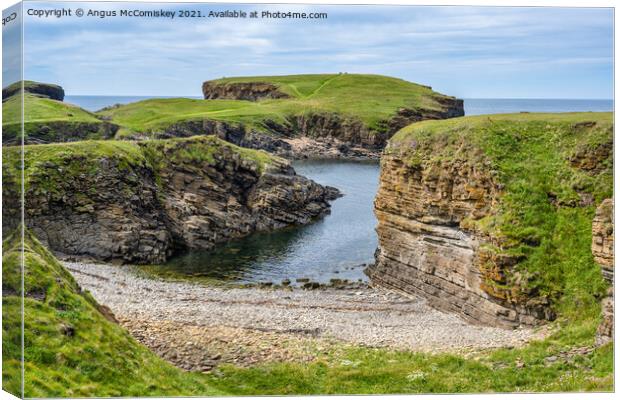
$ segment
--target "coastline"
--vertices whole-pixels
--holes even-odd
[[[131,267],[79,262],[62,262],[84,289],[90,291],[97,301],[111,309],[119,323],[138,340],[172,364],[187,370],[207,372],[222,362],[243,366],[272,361],[309,361],[350,346],[357,346],[437,353],[449,352],[464,355],[502,347],[520,347],[535,339],[544,339],[549,328],[509,330],[469,324],[456,316],[432,309],[422,298],[407,297],[382,289],[369,288],[341,289],[328,288],[319,290],[215,287],[187,282],[172,282],[139,275]]]

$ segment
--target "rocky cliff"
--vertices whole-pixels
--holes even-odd
[[[567,274],[591,280],[592,287],[583,295],[589,298],[602,287],[594,276],[601,276],[590,255],[592,204],[608,195],[612,187],[611,154],[596,158],[596,168],[581,169],[571,162],[577,153],[591,154],[612,141],[612,122],[609,114],[577,114],[573,115],[522,115],[470,117],[445,121],[429,121],[411,125],[394,136],[382,156],[380,188],[375,203],[379,241],[375,265],[367,270],[372,283],[425,297],[435,307],[457,313],[470,321],[508,327],[536,324],[557,317],[556,305],[569,286]]]
[[[377,122],[376,126],[370,126],[357,116],[346,113],[317,109],[311,110],[302,102],[296,105],[300,111],[295,112],[294,108],[288,110],[284,120],[271,119],[267,116],[261,124],[265,132],[259,132],[251,127],[244,129],[242,139],[232,142],[241,146],[270,151],[287,158],[378,158],[388,139],[400,129],[414,122],[431,119],[445,119],[464,115],[463,100],[437,94],[428,94],[437,107],[402,107],[394,110],[393,114]],[[244,82],[206,81],[202,88],[205,99],[221,99],[257,101],[267,99],[286,99],[292,97],[275,84],[266,82]],[[174,130],[166,129],[166,133],[174,135]],[[203,121],[203,125],[214,126]],[[252,139],[245,139],[246,135]],[[279,143],[274,146],[274,141]]]
[[[613,283],[614,269],[614,242],[613,199],[605,199],[598,207],[592,225],[592,252],[595,260],[601,267],[603,276],[608,282]]]
[[[217,243],[247,235],[256,231],[280,228],[292,224],[303,224],[329,211],[328,201],[338,195],[336,189],[324,187],[295,173],[288,162],[261,152],[239,148],[214,137],[196,137],[188,139],[154,140],[137,143],[112,141],[84,142],[44,146],[25,146],[26,224],[39,239],[56,253],[133,263],[161,263],[176,250],[190,248],[209,249]],[[9,204],[14,193],[16,163],[5,166],[3,193]],[[6,160],[20,160],[12,154],[6,154]],[[5,226],[15,225],[18,221],[6,220]],[[6,152],[17,151],[9,148]]]
[[[270,99],[289,98],[288,94],[281,92],[276,85],[265,82],[246,82],[224,83],[216,81],[205,81],[202,86],[203,95],[205,99],[215,99],[244,100],[255,101],[261,99]]]
[[[613,199],[606,199],[598,206],[592,225],[592,251],[595,261],[600,265],[603,277],[611,285],[601,303],[602,313],[602,320],[597,330],[596,341],[596,345],[603,345],[613,340],[614,334],[614,289],[613,285],[614,281],[614,240]]]

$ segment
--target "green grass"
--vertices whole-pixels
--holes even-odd
[[[596,205],[613,194],[613,153],[598,161],[600,169],[592,174],[572,166],[570,160],[578,150],[592,151],[600,146],[611,146],[613,141],[613,122],[611,113],[568,113],[564,114],[521,114],[466,117],[443,121],[426,121],[405,127],[392,138],[388,151],[400,155],[414,167],[422,168],[445,163],[458,159],[495,171],[498,182],[504,186],[498,203],[489,215],[477,220],[467,220],[462,223],[469,229],[491,237],[495,244],[485,244],[485,250],[507,255],[520,261],[504,273],[508,275],[505,283],[487,282],[501,292],[518,296],[545,298],[553,302],[553,306],[560,315],[573,321],[599,315],[599,300],[606,288],[598,265],[594,262],[591,252],[591,227]],[[592,204],[581,202],[582,197],[594,199]],[[528,278],[517,282],[517,275]]]
[[[48,126],[50,131],[50,138],[54,137],[55,126],[62,125],[65,127],[64,131],[71,131],[72,129],[78,132],[84,124],[100,124],[104,123],[93,114],[74,105],[28,93],[24,94],[24,130],[26,137],[33,135],[40,135],[36,133],[41,127]],[[12,96],[2,103],[3,113],[3,142],[19,136],[21,129],[22,109],[21,96]]]
[[[101,122],[95,115],[74,105],[67,103],[26,93],[24,96],[24,122],[64,121],[69,122]],[[21,121],[21,96],[12,96],[3,103],[3,125],[9,124],[19,124]]]
[[[105,397],[112,396],[221,395],[221,391],[212,388],[202,374],[184,372],[163,361],[133,339],[126,331],[116,324],[105,319],[98,309],[98,305],[88,292],[81,292],[75,280],[37,240],[27,233],[24,247],[25,255],[25,292],[24,305],[25,339],[25,397]],[[19,309],[21,300],[17,295],[4,295],[3,300],[3,389],[19,394],[20,322]],[[19,271],[20,243],[19,237],[14,235],[3,242],[3,289],[20,293],[20,275]],[[32,294],[45,294],[44,299]]]
[[[213,136],[196,136],[189,138],[182,138],[155,140],[140,142],[112,140],[99,140],[24,146],[24,185],[26,193],[33,194],[43,193],[51,199],[61,199],[65,195],[66,187],[71,187],[73,180],[84,175],[95,177],[100,175],[101,159],[114,160],[121,169],[126,170],[139,167],[152,169],[159,181],[157,172],[172,161],[177,165],[196,165],[203,162],[211,164],[217,162],[216,158],[219,153],[226,150],[237,154],[250,165],[254,165],[258,173],[262,173],[269,165],[279,159],[263,151],[238,147]],[[18,185],[21,147],[6,145],[3,149],[3,175],[6,187]]]
[[[111,117],[112,121],[126,128],[125,134],[136,132],[157,132],[172,124],[184,121],[195,121],[210,119],[243,124],[250,128],[264,130],[265,121],[284,123],[287,117],[315,113],[337,113],[347,117],[359,119],[372,129],[380,129],[381,122],[390,119],[400,108],[425,109],[435,110],[440,108],[437,98],[446,97],[426,87],[395,78],[377,75],[336,74],[332,75],[304,75],[232,78],[213,81],[217,83],[242,82],[268,82],[276,85],[284,92],[293,97],[289,99],[267,99],[255,102],[235,100],[151,99],[101,111],[100,115]]]
[[[268,364],[246,369],[225,366],[211,379],[211,384],[221,389],[231,390],[232,395],[299,395],[322,394],[378,394],[530,392],[599,391],[613,391],[613,346],[609,344],[586,356],[577,357],[569,362],[562,362],[546,365],[544,359],[546,355],[556,354],[563,347],[559,339],[535,344],[524,350],[505,350],[495,351],[490,354],[469,359],[449,354],[434,355],[381,349],[353,348],[339,352],[337,357],[331,353],[309,364],[287,363]]]

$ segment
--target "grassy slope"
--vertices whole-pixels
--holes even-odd
[[[290,95],[292,99],[268,99],[256,102],[231,100],[152,99],[104,110],[99,114],[111,117],[114,122],[136,132],[146,132],[158,129],[180,121],[211,119],[245,124],[260,130],[264,120],[283,122],[286,116],[315,112],[334,112],[358,118],[372,128],[377,128],[380,121],[388,119],[401,107],[439,109],[439,105],[433,98],[443,96],[426,87],[395,78],[376,75],[334,74],[336,75],[305,75],[232,78],[213,81],[222,83],[233,82],[267,82],[275,84],[284,92]]]
[[[68,125],[76,125],[79,130],[79,124],[85,123],[98,124],[103,123],[95,115],[74,105],[28,93],[24,94],[24,126],[26,135],[39,127],[48,123],[60,123]],[[18,135],[20,131],[22,114],[21,96],[14,95],[2,103],[3,113],[3,139],[7,140]]]
[[[137,342],[122,328],[104,318],[91,295],[81,291],[71,275],[60,265],[56,259],[31,236],[27,235],[25,246],[25,293],[24,303],[25,323],[25,397],[91,397],[155,395],[216,395],[221,393],[208,385],[203,375],[183,372],[163,361]],[[15,295],[3,296],[3,388],[14,393],[19,393],[19,350],[20,320],[19,316],[20,298]],[[13,236],[4,241],[3,270],[3,288],[18,293],[20,289],[19,258],[19,237]],[[33,293],[45,293],[45,298],[35,297]]]
[[[24,122],[31,122],[58,121],[75,122],[102,122],[91,113],[71,104],[26,93],[24,97]],[[20,123],[21,117],[21,96],[12,96],[3,103],[3,125]]]
[[[585,149],[590,153],[600,146],[610,146],[613,140],[613,122],[611,113],[571,113],[567,114],[524,114],[465,117],[446,121],[427,121],[411,125],[395,135],[388,151],[402,151],[411,164],[432,163],[443,158],[464,156],[474,160],[480,149],[484,157],[498,173],[498,179],[505,185],[504,192],[493,214],[477,221],[464,221],[468,227],[490,235],[500,241],[501,248],[487,245],[492,251],[522,258],[514,269],[530,279],[526,286],[541,295],[557,301],[556,307],[561,316],[571,321],[577,321],[598,318],[599,300],[605,289],[599,266],[595,264],[591,252],[591,227],[596,205],[613,194],[613,154],[601,162],[603,169],[593,174],[571,166],[570,160],[576,150]],[[591,195],[595,202],[590,205],[580,204],[580,196]],[[592,127],[586,125],[591,122],[597,123]]]

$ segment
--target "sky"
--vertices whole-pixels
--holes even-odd
[[[24,15],[24,75],[26,79],[61,84],[70,95],[200,96],[202,81],[228,76],[271,75],[344,72],[388,75],[431,86],[439,92],[463,98],[560,98],[611,99],[613,95],[613,11],[609,8],[546,8],[374,6],[233,5],[227,4],[61,3],[25,2],[25,9],[79,8],[106,11],[125,9],[156,10],[199,9],[204,15],[213,10],[326,12],[329,18],[311,20],[180,18],[79,17],[45,18]]]

